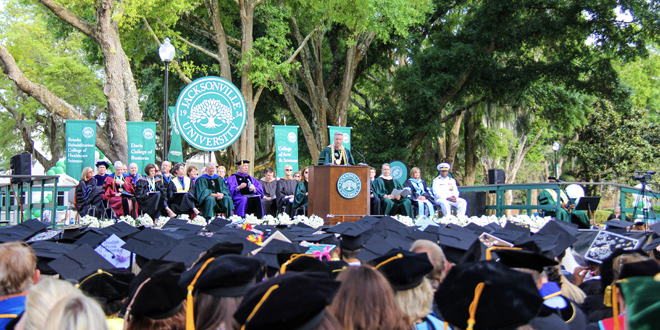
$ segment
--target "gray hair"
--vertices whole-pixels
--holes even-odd
[[[342,133],[338,131],[336,132],[335,132],[334,136],[340,135],[340,137],[341,135],[343,139],[343,133]]]
[[[120,161],[115,161],[114,163],[114,167],[115,169],[119,167],[122,167],[123,165],[124,164]]]
[[[385,166],[392,168],[391,167],[389,163],[383,163],[381,167],[382,170]]]
[[[215,169],[216,167],[215,163],[211,162],[207,162],[209,163],[206,163],[205,168],[211,168]]]

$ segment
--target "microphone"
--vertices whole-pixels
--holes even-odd
[[[358,151],[355,149],[351,149],[351,151],[354,151],[363,158],[363,163],[361,164],[367,165],[365,157]]]

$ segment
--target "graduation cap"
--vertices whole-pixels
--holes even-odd
[[[373,227],[377,230],[382,230],[387,229],[395,231],[408,229],[408,227],[402,223],[393,218],[389,216],[383,216],[379,221],[373,224]]]
[[[577,241],[578,227],[577,225],[568,223],[563,221],[553,220],[546,223],[537,233],[532,236],[539,246],[545,251],[550,251],[552,258],[561,255],[567,248],[572,246]],[[539,237],[548,236],[552,236],[554,235],[558,235],[558,237],[554,243],[554,247],[550,248],[549,239],[542,241]]]
[[[660,246],[660,238],[656,238],[658,239],[655,239],[646,245],[642,250],[646,252],[654,250],[659,246]]]
[[[104,233],[99,230],[88,230],[73,243],[75,245],[81,245],[86,244],[93,248],[97,247],[99,245],[111,235],[109,235]]]
[[[52,261],[71,251],[76,248],[76,245],[67,244],[59,243],[48,241],[38,241],[31,244],[30,246],[34,251],[37,258],[37,269],[39,269],[42,274],[47,275],[53,275],[58,274],[47,264]]]
[[[554,252],[556,247],[559,245],[564,246],[559,242],[561,237],[557,234],[553,235],[534,235],[523,240],[518,241],[515,245],[517,247],[526,246],[524,245],[532,244],[538,249],[533,252],[542,253],[546,253],[553,258],[558,255]],[[564,248],[559,254],[565,250]]]
[[[221,218],[217,218],[209,222],[205,228],[206,231],[211,232],[215,232],[228,225],[231,224],[231,221]]]
[[[524,231],[515,230],[508,227],[514,227],[521,228],[523,227],[512,226],[508,226],[497,230],[491,233],[492,235],[497,237],[505,241],[513,243],[519,240],[529,238],[529,231],[526,232]]]
[[[660,265],[654,260],[650,259],[648,260],[635,262],[623,264],[620,272],[619,279],[623,279],[628,278],[635,277],[654,276],[660,273]]]
[[[83,244],[68,252],[47,264],[64,279],[74,279],[76,280],[88,275],[100,269],[106,270],[115,268],[115,267],[94,251],[89,245]]]
[[[290,272],[320,272],[326,274],[330,277],[332,277],[331,271],[329,267],[315,256],[307,254],[291,254],[288,259],[280,267],[280,274],[284,274]]]
[[[145,264],[141,271],[131,283],[130,288],[130,294],[127,300],[126,310],[126,314],[137,316],[144,316],[152,319],[159,320],[168,318],[176,314],[182,308],[182,303],[186,298],[186,290],[177,285],[182,273],[186,270],[184,264],[180,262],[171,262],[154,259]]]
[[[250,161],[248,160],[238,160],[240,161],[236,161],[235,164],[241,166],[245,164],[250,164]]]
[[[181,219],[174,218],[170,218],[162,227],[161,229],[164,230],[174,230],[183,226],[187,224],[189,222],[188,221]]]
[[[256,278],[262,265],[261,261],[254,258],[250,258],[237,255],[222,255],[215,258],[210,258],[206,261],[202,263],[198,263],[192,268],[183,273],[178,283],[180,287],[186,288],[190,285],[193,285],[195,292],[200,292],[219,297],[236,297],[245,295],[249,288],[255,284]],[[194,279],[198,276],[197,280],[193,283]]]
[[[366,228],[363,226],[355,223],[346,222],[339,224],[334,227],[327,230],[327,232],[332,233],[336,233],[341,234],[339,247],[348,251],[355,251],[360,249],[364,246],[365,242],[363,235],[370,228]]]
[[[334,245],[339,245],[339,239],[336,238],[335,234],[331,233],[327,233],[325,234],[308,235],[296,237],[293,241],[295,241],[300,242],[305,241],[313,243],[325,244]]]
[[[504,264],[512,268],[518,268],[529,269],[541,272],[543,271],[544,267],[558,265],[556,261],[536,252],[524,250],[509,250],[511,249],[502,249],[496,250],[497,255],[499,258],[499,262]]]
[[[470,223],[464,227],[473,231],[477,234],[480,235],[485,232],[490,232],[489,229],[478,225],[474,223]]]
[[[164,230],[162,231],[163,233],[176,239],[181,239],[185,237],[185,236],[197,234],[199,232],[203,229],[203,226],[191,224],[186,224],[182,226],[177,228],[171,228],[168,230]]]
[[[238,323],[242,325],[244,330],[278,329],[296,329],[304,325],[306,329],[313,329],[322,321],[326,306],[331,303],[341,284],[325,275],[314,272],[301,273],[291,272],[270,279],[255,286],[245,295],[234,316]]]
[[[144,264],[146,260],[157,259],[161,258],[180,243],[178,240],[167,235],[158,230],[147,228],[135,235],[122,246],[122,248],[134,253],[140,257],[144,258],[139,264]]]
[[[79,283],[78,288],[83,291],[89,296],[95,298],[101,305],[106,315],[111,315],[119,312],[122,306],[121,301],[128,296],[131,281],[135,278],[135,274],[128,270],[124,269],[109,269],[105,270],[99,269],[87,277],[79,279]]]
[[[454,266],[435,293],[435,302],[447,322],[454,326],[467,329],[468,319],[475,320],[473,330],[498,329],[505,329],[514,328],[526,324],[537,315],[543,301],[536,285],[529,274],[515,271],[502,264],[491,261],[483,261]]]
[[[81,235],[86,228],[83,226],[76,226],[74,227],[64,228],[59,236],[56,240],[57,241],[63,243],[72,243],[76,241]]]
[[[601,288],[605,291],[607,287],[614,282],[614,278],[613,267],[614,259],[620,256],[628,254],[642,256],[647,256],[642,250],[627,250],[622,248],[614,251],[606,258],[602,262],[600,266],[601,282]]]
[[[284,254],[288,253],[293,254],[304,254],[305,251],[298,245],[285,242],[278,240],[272,240],[255,255],[254,257],[262,261],[269,267],[269,275],[275,273],[280,267],[280,263],[278,260],[278,254]]]
[[[196,261],[205,250],[185,242],[181,241],[168,252],[161,258],[162,260],[176,262],[180,262],[184,263],[185,267],[188,268]]]
[[[379,222],[381,217],[370,216],[366,216],[354,222],[355,223],[360,225],[364,227],[371,227],[378,222]]]
[[[396,291],[402,291],[412,289],[420,285],[426,275],[432,272],[434,268],[430,261],[426,253],[416,253],[405,250],[398,249],[394,249],[380,257],[375,259],[370,262],[375,268],[385,275],[392,287]]]
[[[409,230],[405,235],[405,236],[413,241],[420,240],[428,240],[437,243],[438,239],[438,235],[428,232],[417,230]]]
[[[550,282],[543,283],[539,291],[544,300],[543,304],[548,307],[554,309],[562,309],[567,308],[568,304],[565,298],[561,295],[562,293],[561,289],[556,282],[548,281]]]
[[[356,259],[360,260],[362,263],[366,263],[383,255],[389,251],[398,248],[392,242],[391,240],[387,240],[379,236],[375,236],[363,247],[357,255]]]
[[[101,232],[109,236],[113,234],[117,235],[120,239],[125,240],[138,233],[140,230],[132,226],[127,223],[122,221],[123,222],[118,222],[112,225],[105,228],[101,229]]]
[[[605,226],[605,230],[616,233],[624,233],[628,230],[626,228],[634,225],[634,223],[625,221],[617,220],[611,220],[606,222],[605,221],[606,228]]]
[[[338,260],[340,261],[323,261],[330,270],[332,278],[336,279],[342,271],[348,267],[348,263],[342,260]]]
[[[186,235],[181,241],[185,242],[191,245],[199,248],[205,251],[211,249],[213,246],[217,244],[217,241],[209,237],[200,235]],[[240,254],[240,250],[239,252],[236,254]]]
[[[244,237],[239,236],[235,235],[225,234],[215,234],[210,237],[218,243],[227,243],[240,244],[243,248],[240,254],[246,256],[253,251],[259,248],[259,245],[255,244],[256,243],[251,242]]]
[[[224,255],[241,255],[244,248],[242,244],[234,243],[225,242],[219,243],[214,244],[211,248],[207,249],[204,254],[200,256],[198,261],[195,264],[203,263],[207,260],[211,258],[217,258]]]
[[[650,225],[649,228],[653,231],[655,235],[660,236],[660,223],[655,223],[657,224]]]
[[[22,241],[26,240],[34,235],[38,233],[46,230],[49,225],[34,219],[32,219],[23,222],[15,226],[2,228],[0,231],[0,243],[10,242],[17,241]]]
[[[110,167],[110,164],[108,162],[101,160],[96,162],[95,167],[104,166],[106,167],[106,169]]]
[[[456,264],[460,263],[465,259],[474,259],[479,260],[481,256],[481,244],[477,235],[469,230],[467,232],[454,229],[444,228],[440,228],[438,235],[439,244],[443,250],[447,259],[451,262]]]

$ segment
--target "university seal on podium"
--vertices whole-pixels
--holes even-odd
[[[343,198],[350,199],[357,197],[361,190],[362,186],[360,179],[356,174],[351,172],[347,172],[340,176],[337,182],[337,188],[338,192]]]

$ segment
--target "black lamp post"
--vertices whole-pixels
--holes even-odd
[[[555,175],[558,180],[559,177],[559,171],[557,159],[557,152],[560,148],[561,146],[558,141],[555,141],[552,146],[553,152],[554,150],[555,162]]]
[[[170,38],[166,38],[159,48],[159,54],[161,59],[165,64],[165,71],[164,94],[164,113],[163,136],[163,156],[162,160],[165,161],[167,160],[168,148],[167,144],[168,128],[168,82],[169,64],[173,59],[175,55],[175,48],[170,42]]]

